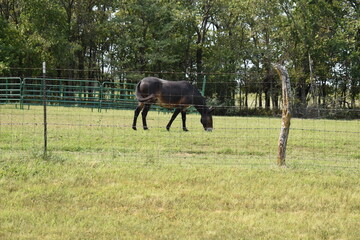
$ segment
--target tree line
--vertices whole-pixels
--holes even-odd
[[[278,78],[271,63],[282,63],[288,68],[293,88],[296,106],[301,110],[314,106],[324,108],[330,107],[353,108],[359,107],[360,83],[360,3],[356,0],[94,0],[0,0],[0,76],[29,76],[40,75],[39,68],[45,60],[52,77],[106,80],[115,81],[126,79],[126,73],[131,73],[134,79],[146,75],[154,75],[172,80],[187,80],[200,84],[206,79],[207,83],[205,95],[209,96],[220,104],[247,106],[251,94],[256,96],[257,105],[263,109],[277,108],[281,91]]]

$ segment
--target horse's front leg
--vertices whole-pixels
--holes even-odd
[[[148,130],[147,124],[146,120],[147,114],[151,106],[151,104],[145,104],[144,108],[142,112],[142,113],[143,129],[146,130]]]
[[[183,131],[188,131],[188,129],[186,127],[186,109],[182,111],[181,110],[182,118]]]
[[[143,103],[139,103],[138,107],[135,109],[133,123],[132,128],[135,130],[137,130],[137,127],[136,127],[138,115],[139,115],[144,106],[144,104]]]
[[[171,126],[173,122],[176,118],[180,112],[181,110],[178,108],[176,108],[169,122],[166,127],[166,128],[169,132]]]

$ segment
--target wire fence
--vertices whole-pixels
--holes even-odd
[[[279,116],[256,117],[244,114],[240,116],[229,116],[217,115],[213,116],[214,132],[205,132],[200,122],[200,115],[195,113],[189,115],[187,120],[189,132],[182,132],[181,119],[176,119],[170,131],[165,128],[171,116],[170,111],[153,111],[148,114],[148,125],[151,130],[145,131],[139,127],[137,131],[131,130],[136,102],[133,95],[134,83],[114,83],[91,81],[79,81],[75,86],[71,80],[49,79],[46,89],[47,95],[47,122],[44,124],[42,105],[42,80],[35,78],[30,79],[13,78],[9,80],[3,79],[0,109],[0,160],[39,158],[43,153],[44,125],[47,124],[47,138],[48,158],[55,161],[77,161],[84,160],[91,161],[95,164],[105,164],[109,161],[116,161],[138,164],[223,165],[256,167],[276,165],[277,145],[281,124]],[[291,126],[286,161],[289,167],[309,167],[349,169],[358,171],[360,167],[360,119],[346,120],[310,119],[293,118]],[[240,105],[214,105],[228,112]],[[339,110],[329,109],[334,112]]]

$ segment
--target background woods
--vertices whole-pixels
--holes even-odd
[[[297,114],[304,115],[312,108],[323,108],[334,107],[351,109],[359,107],[360,77],[360,6],[357,0],[244,0],[240,1],[230,0],[185,0],[181,1],[167,0],[0,0],[0,75],[25,77],[41,75],[41,62],[46,60],[49,71],[48,76],[57,78],[95,79],[101,81],[117,81],[127,79],[125,73],[131,73],[139,78],[144,75],[155,75],[173,80],[188,80],[196,83],[200,86],[206,75],[207,85],[205,95],[211,96],[218,105],[247,107],[249,103],[249,95],[255,96],[256,106],[265,109],[276,109],[279,105],[280,88],[278,79],[270,63],[283,62],[288,68],[293,87]]]

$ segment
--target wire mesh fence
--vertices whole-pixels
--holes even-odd
[[[122,85],[118,83],[103,83],[91,82],[74,85],[69,81],[53,79],[47,86],[47,132],[49,158],[55,161],[76,161],[85,160],[104,163],[111,161],[117,161],[136,164],[235,165],[255,167],[276,165],[277,145],[281,123],[278,115],[258,117],[244,114],[237,116],[226,116],[217,113],[213,118],[214,132],[205,132],[200,122],[200,115],[196,113],[189,114],[187,122],[189,132],[182,132],[181,119],[176,119],[170,131],[165,128],[171,116],[169,111],[151,111],[148,115],[149,130],[145,131],[140,128],[136,131],[131,129],[136,103],[133,96],[133,85]],[[291,126],[286,162],[288,166],[307,166],[325,168],[342,168],[360,170],[360,140],[360,119],[346,120],[310,119],[293,118]],[[0,155],[2,160],[39,158],[43,150],[44,128],[41,86],[41,79],[25,80],[19,91],[8,87],[1,95],[0,116]],[[243,107],[238,104],[214,105],[222,112],[230,112]],[[5,84],[12,87],[21,85],[21,79],[13,78]],[[335,109],[329,109],[335,113]]]

